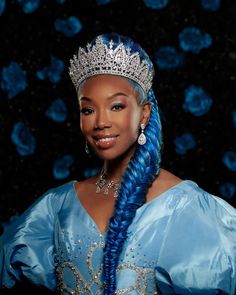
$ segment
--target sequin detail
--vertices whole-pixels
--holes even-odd
[[[104,242],[94,242],[88,252],[86,261],[88,268],[90,276],[90,280],[87,282],[72,261],[65,261],[62,263],[59,262],[56,268],[58,287],[59,294],[67,294],[71,295],[84,294],[94,294],[98,295],[102,294],[104,287],[100,277],[102,272],[102,265],[96,273],[93,267],[92,260],[94,252],[97,248],[104,248]],[[66,269],[71,271],[75,278],[76,286],[75,290],[72,290],[64,281],[64,272]],[[92,286],[95,284],[98,288],[97,292],[92,292]]]
[[[92,243],[92,244],[88,251],[86,261],[90,278],[89,280],[86,280],[78,269],[72,261],[68,261],[60,262],[58,261],[56,269],[58,286],[58,290],[59,294],[68,295],[77,295],[81,294],[96,295],[103,295],[104,285],[102,281],[102,264],[96,272],[93,266],[93,258],[95,254],[95,250],[99,248],[103,249],[105,245],[103,241]],[[126,275],[121,273],[129,270],[136,273],[136,280],[128,287],[116,290],[115,294],[118,295],[128,294],[130,292],[135,292],[140,295],[154,294],[158,294],[154,283],[155,279],[155,273],[153,268],[146,268],[140,267],[132,263],[123,262],[118,265],[117,270],[117,278],[121,275]],[[74,277],[75,285],[75,289],[73,289],[66,284],[64,276],[65,271],[70,271],[72,276]],[[153,283],[150,290],[150,285],[148,288],[148,280],[150,283],[150,276],[152,279]],[[97,287],[95,292],[94,288],[95,284]]]
[[[147,278],[147,274],[151,274],[154,277],[155,274],[153,269],[149,268],[142,268],[130,263],[121,263],[117,268],[117,273],[121,272],[123,270],[129,269],[136,272],[137,276],[137,278],[135,284],[127,288],[126,288],[119,290],[116,291],[115,294],[120,295],[126,294],[129,292],[133,291],[137,291],[137,293],[143,295],[147,295],[148,293]],[[152,294],[157,294],[157,291],[155,290],[154,289]]]

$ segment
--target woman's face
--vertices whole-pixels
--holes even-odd
[[[79,92],[79,105],[81,114],[80,119],[80,127],[89,145],[99,157],[105,160],[113,160],[119,157],[131,157],[134,151],[141,123],[145,123],[145,118],[149,117],[150,107],[148,103],[141,106],[137,104],[137,94],[126,79],[118,76],[110,75],[98,75],[92,77],[85,81]]]

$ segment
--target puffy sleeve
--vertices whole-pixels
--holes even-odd
[[[57,195],[51,190],[43,195],[8,227],[4,232],[0,238],[0,288],[11,288],[18,282],[25,279],[36,285],[46,287],[54,291],[56,284],[54,270],[54,230],[56,207],[58,205]]]
[[[192,192],[192,195],[187,194],[186,199],[186,203],[174,213],[166,233],[166,237],[163,241],[157,266],[155,270],[157,284],[161,293],[166,295],[171,294],[224,294],[235,295],[236,285],[236,209],[223,200],[210,194],[200,189],[198,192]]]

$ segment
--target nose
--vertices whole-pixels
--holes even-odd
[[[107,112],[106,110],[99,110],[98,112],[97,110],[95,124],[94,128],[97,129],[102,129],[111,127],[111,122],[110,117]]]

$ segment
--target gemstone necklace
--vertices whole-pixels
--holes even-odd
[[[114,194],[114,198],[117,198],[118,196],[118,191],[120,187],[120,183],[116,183],[112,180],[108,180],[104,169],[103,168],[100,174],[99,178],[96,183],[96,194],[99,194],[103,188],[104,190],[104,195],[108,196],[107,195],[109,194],[109,190],[112,189],[115,191]]]

